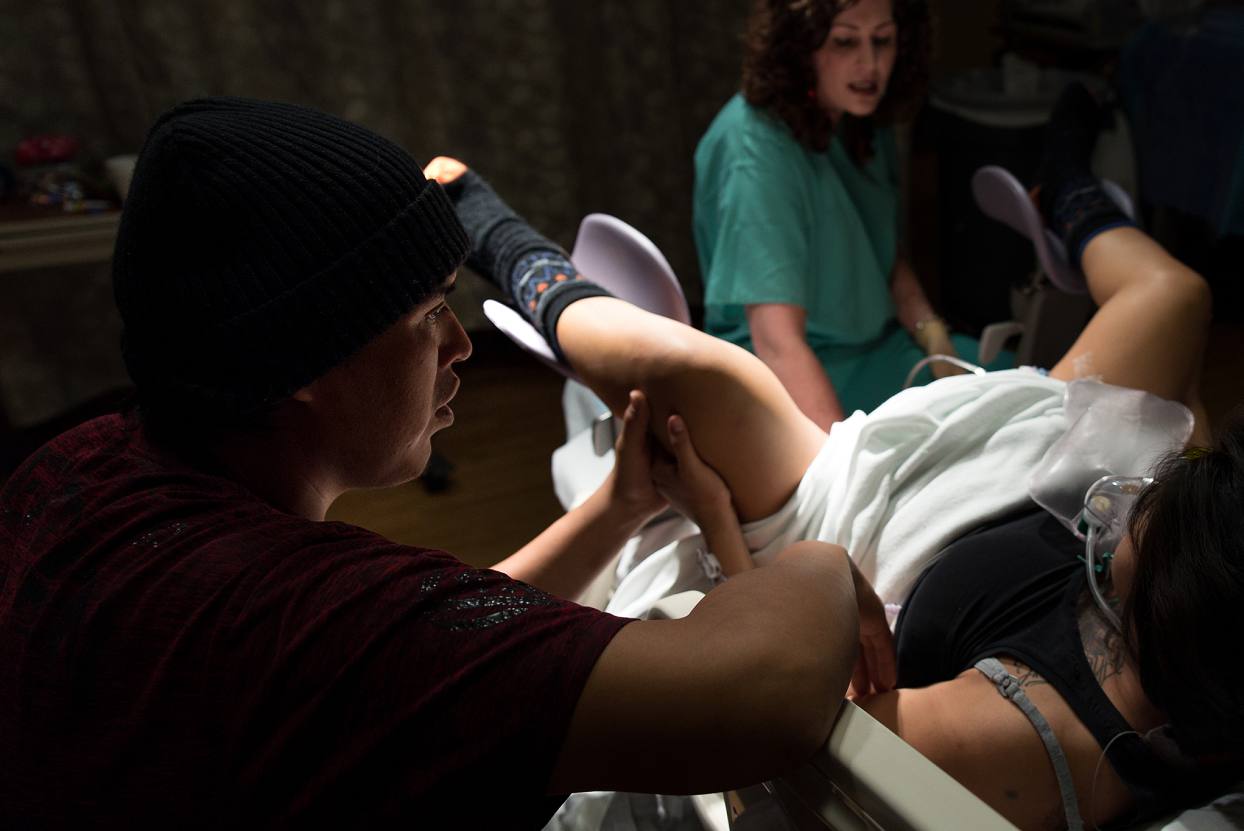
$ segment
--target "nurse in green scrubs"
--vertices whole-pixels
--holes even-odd
[[[976,341],[949,332],[928,301],[912,269],[898,253],[899,202],[897,157],[892,122],[896,114],[921,95],[927,67],[928,24],[925,3],[908,0],[758,0],[749,24],[742,91],[724,106],[698,145],[695,157],[694,231],[706,292],[706,330],[755,352],[778,376],[804,413],[824,429],[856,409],[870,410],[899,390],[912,367],[927,354],[951,354],[975,361]],[[947,363],[935,363],[920,381],[959,371]]]

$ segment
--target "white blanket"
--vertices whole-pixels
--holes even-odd
[[[764,564],[790,543],[804,539],[818,539],[843,545],[886,602],[900,603],[921,571],[948,542],[976,527],[1022,506],[1028,500],[1027,475],[1066,428],[1063,412],[1064,384],[1028,368],[987,374],[957,376],[899,393],[870,414],[858,412],[835,426],[790,500],[773,516],[744,526],[745,538],[757,561]],[[658,598],[687,589],[709,590],[711,584],[701,567],[703,541],[690,524],[672,522],[652,528],[626,548],[618,568],[619,581],[607,611],[626,616],[642,616]]]

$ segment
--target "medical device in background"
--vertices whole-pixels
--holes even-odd
[[[1109,576],[1111,562],[1119,545],[1128,532],[1132,508],[1145,487],[1155,481],[1150,477],[1125,477],[1105,476],[1088,488],[1075,532],[1085,541],[1084,561],[1088,588],[1095,602],[1117,631],[1122,632],[1122,625],[1119,617],[1103,596],[1100,586]]]
[[[1158,462],[1170,453],[1183,448],[1191,436],[1194,424],[1193,413],[1181,403],[1166,400],[1147,392],[1110,385],[1091,378],[1068,382],[1064,395],[1064,415],[1069,426],[1062,437],[1049,448],[1029,477],[1028,487],[1031,498],[1080,538],[1084,536],[1080,528],[1086,492],[1103,477],[1142,477],[1151,475]]]

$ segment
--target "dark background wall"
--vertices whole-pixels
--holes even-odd
[[[599,209],[625,217],[653,238],[696,292],[694,253],[689,238],[690,157],[699,135],[738,82],[739,37],[747,0],[405,0],[274,2],[227,0],[173,3],[162,0],[0,0],[0,147],[9,148],[23,135],[56,130],[78,134],[97,155],[137,151],[147,127],[164,107],[200,94],[231,94],[288,100],[322,109],[365,124],[402,144],[422,161],[441,153],[456,155],[480,168],[533,223],[568,245],[583,213]]]
[[[78,136],[91,157],[137,152],[148,127],[162,110],[184,99],[210,93],[290,100],[355,120],[397,141],[423,162],[437,154],[456,155],[480,169],[531,222],[568,247],[582,215],[596,210],[617,214],[647,233],[667,254],[694,304],[701,294],[690,231],[691,155],[701,132],[737,86],[740,36],[748,0],[308,0],[296,3],[259,0],[0,0],[0,151],[6,164],[19,138],[57,131]],[[0,275],[0,404],[14,426],[29,425],[127,380],[117,352],[118,329],[106,265]],[[478,300],[487,288],[468,279],[458,301],[470,327],[479,327]]]
[[[422,160],[441,153],[457,155],[481,169],[533,223],[568,245],[583,214],[597,209],[621,215],[654,239],[697,299],[699,281],[690,234],[691,155],[699,137],[721,104],[737,89],[741,34],[749,0],[307,0],[297,3],[250,0],[39,0],[0,0],[0,148],[9,149],[24,135],[55,130],[77,134],[96,156],[137,151],[149,124],[162,110],[183,99],[201,94],[231,94],[286,100],[315,107],[358,121],[397,141]],[[996,0],[967,3],[933,2],[940,25],[935,68],[941,72],[988,63],[996,49]]]

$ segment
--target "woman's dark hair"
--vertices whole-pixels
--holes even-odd
[[[1181,748],[1191,756],[1225,754],[1238,758],[1244,745],[1244,663],[1239,657],[1244,640],[1244,419],[1237,418],[1211,449],[1197,449],[1169,457],[1155,473],[1155,482],[1141,494],[1132,512],[1131,532],[1135,553],[1135,578],[1121,618],[1147,696],[1168,715]]]
[[[824,43],[836,15],[859,0],[756,0],[746,29],[742,89],[748,103],[773,113],[788,126],[798,141],[809,149],[820,153],[827,149],[834,129],[830,119],[809,91],[817,86],[812,54]],[[871,157],[874,125],[887,125],[910,115],[927,90],[930,32],[929,15],[926,0],[893,0],[893,15],[897,30],[897,57],[885,94],[873,115],[862,119],[846,115],[840,122],[841,138],[851,158],[861,165]]]

